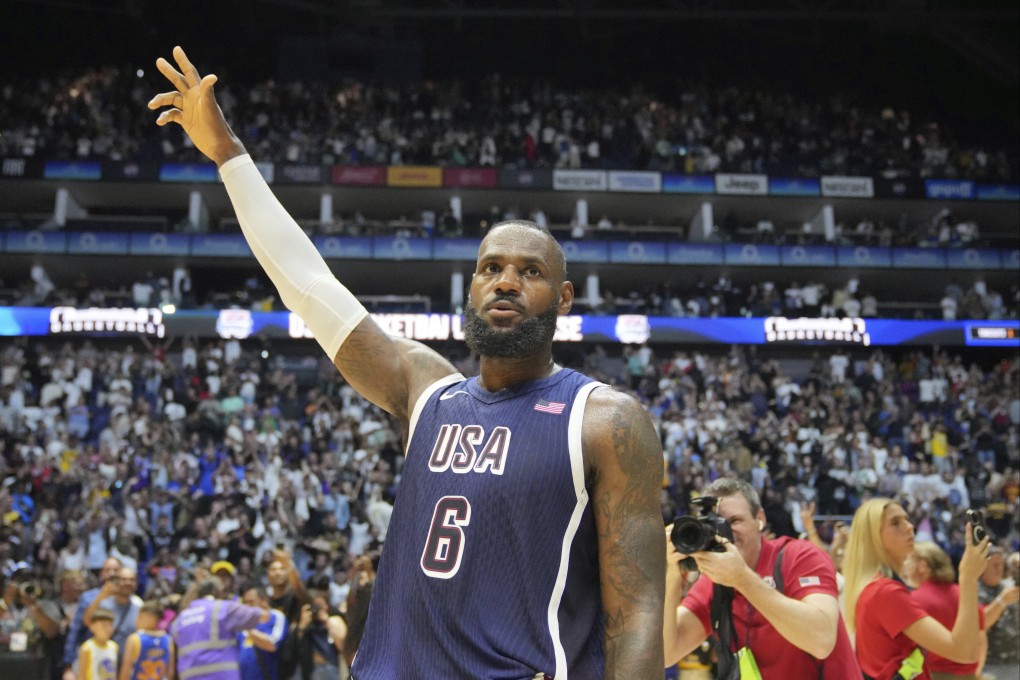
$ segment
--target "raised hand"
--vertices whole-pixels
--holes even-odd
[[[161,112],[156,121],[157,125],[163,126],[172,122],[181,125],[196,147],[219,166],[233,157],[246,153],[243,147],[228,125],[215,98],[213,87],[218,80],[214,73],[201,77],[180,46],[173,48],[173,55],[180,71],[162,57],[155,62],[158,69],[170,82],[176,90],[157,94],[148,104],[148,108],[154,110],[165,107],[172,107]]]
[[[959,580],[961,584],[968,580],[975,581],[980,577],[986,567],[989,557],[990,537],[986,537],[980,542],[975,545],[972,541],[972,523],[966,522],[966,546],[958,568]]]

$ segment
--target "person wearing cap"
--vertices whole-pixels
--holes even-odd
[[[236,637],[237,633],[254,628],[259,624],[269,620],[269,612],[260,608],[220,599],[220,579],[209,576],[200,582],[197,589],[197,598],[181,611],[169,628],[177,650],[177,669],[179,677],[191,680],[237,680],[240,676],[239,652]]]
[[[222,585],[222,593],[226,596],[235,597],[237,594],[234,586],[236,573],[236,569],[232,563],[228,561],[222,560],[213,563],[209,569],[210,574],[218,578]]]
[[[117,676],[117,662],[119,651],[118,644],[111,639],[114,631],[114,613],[108,609],[98,608],[93,612],[87,625],[93,636],[84,642],[79,649],[77,664],[79,675],[79,680],[114,680]]]

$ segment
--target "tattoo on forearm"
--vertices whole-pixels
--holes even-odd
[[[611,503],[608,491],[595,499],[595,511],[599,514],[600,542],[608,568],[603,574],[604,587],[611,589],[630,612],[640,612],[641,616],[628,615],[624,608],[605,613],[607,669],[617,669],[617,662],[627,666],[661,663],[661,636],[658,631],[650,637],[647,622],[652,616],[657,622],[662,620],[663,594],[662,579],[664,554],[661,548],[661,529],[647,519],[651,512],[657,517],[658,495],[662,472],[660,459],[655,453],[661,450],[652,428],[634,418],[628,409],[615,409],[610,422],[612,449],[616,464],[625,483],[622,493]]]

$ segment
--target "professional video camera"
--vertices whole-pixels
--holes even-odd
[[[716,513],[717,497],[705,496],[691,501],[701,509],[697,516],[685,516],[677,518],[674,522],[670,538],[677,552],[688,556],[695,552],[704,551],[724,552],[725,548],[715,541],[715,536],[721,536],[732,542],[733,534],[728,522]],[[680,563],[685,568],[690,570],[697,569],[693,559],[688,557]]]

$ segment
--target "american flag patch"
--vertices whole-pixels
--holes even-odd
[[[560,402],[551,402],[541,398],[534,406],[534,410],[545,413],[556,414],[561,414],[566,406],[566,403]]]
[[[799,584],[801,587],[812,586],[820,586],[820,578],[816,576],[800,577],[799,580]]]

